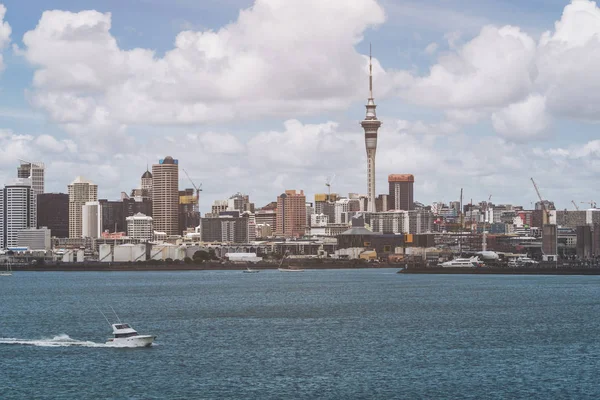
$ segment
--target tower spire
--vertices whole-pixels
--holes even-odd
[[[371,48],[371,44],[370,42],[369,49],[369,83],[370,99],[373,99],[372,80],[372,61]]]

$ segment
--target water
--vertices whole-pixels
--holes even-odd
[[[399,275],[390,270],[320,270],[294,274],[265,271],[258,274],[245,274],[240,271],[138,272],[67,272],[63,273],[17,272],[11,277],[0,278],[0,399],[76,399],[85,398],[128,399],[302,399],[405,398],[409,399],[600,398],[597,376],[600,364],[599,324],[600,300],[600,277],[538,276]],[[114,349],[103,344],[112,331],[95,306],[109,312],[111,304],[124,322],[129,322],[142,334],[150,333],[158,336],[155,347],[139,349]]]

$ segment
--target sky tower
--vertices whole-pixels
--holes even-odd
[[[368,212],[375,212],[375,158],[376,154],[378,130],[381,125],[381,121],[378,120],[376,116],[376,107],[373,96],[372,83],[372,73],[371,50],[370,47],[369,64],[369,96],[366,108],[366,117],[361,123],[365,133],[365,141],[367,156],[367,178]]]

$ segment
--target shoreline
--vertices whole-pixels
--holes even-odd
[[[435,274],[446,275],[457,274],[480,275],[569,275],[600,275],[600,267],[591,267],[587,268],[583,267],[563,268],[542,267],[534,268],[530,268],[524,267],[520,268],[498,267],[465,268],[459,267],[450,268],[439,267],[410,267],[412,268],[403,269],[397,272],[404,274]]]

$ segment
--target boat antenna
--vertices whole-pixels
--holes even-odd
[[[111,309],[113,313],[116,317],[119,323],[121,323],[121,321],[119,317],[114,310],[112,306],[109,306]]]
[[[285,258],[287,254],[287,250],[286,252],[285,250],[281,260],[278,268],[282,268],[281,267]]]
[[[103,316],[109,325],[112,326],[111,322],[110,322],[106,316],[98,306],[95,307],[98,309],[98,310]]]

